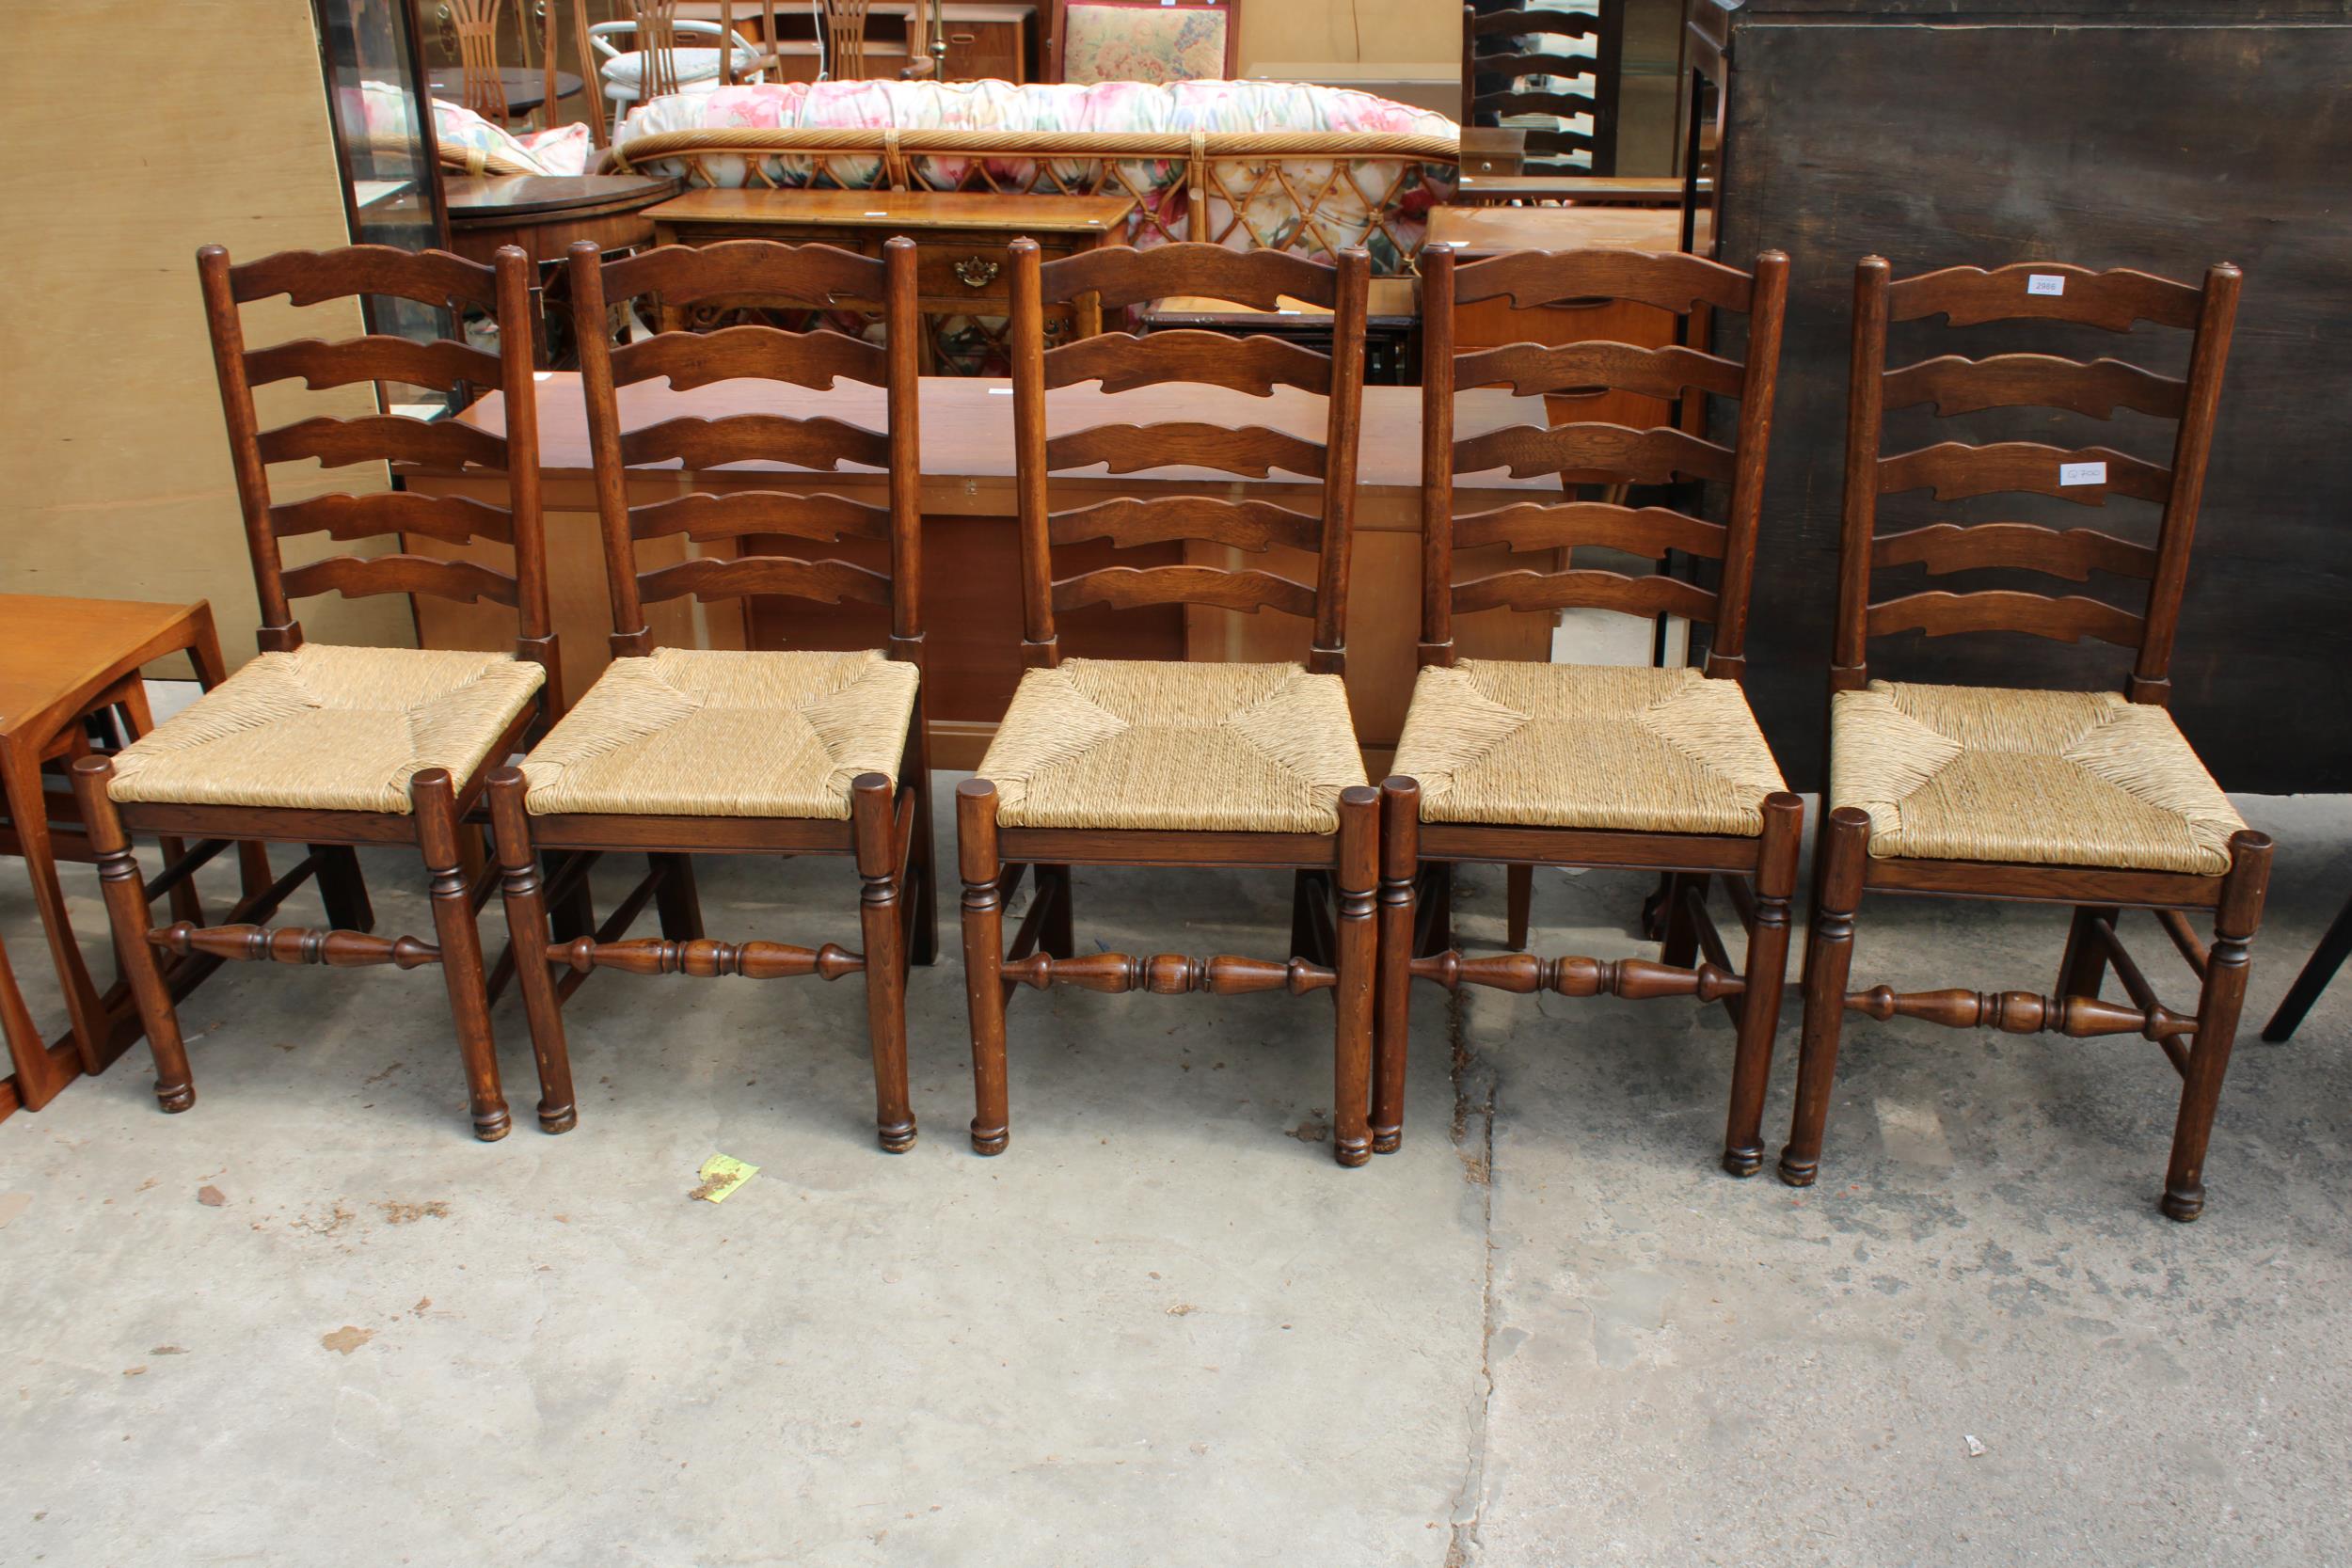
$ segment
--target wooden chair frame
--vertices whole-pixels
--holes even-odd
[[[2135,650],[2123,694],[2132,702],[2163,705],[2169,695],[2169,667],[2242,275],[2228,263],[2210,268],[2201,288],[2126,269],[2099,272],[2051,262],[1953,267],[1894,282],[1886,260],[1869,256],[1857,268],[1833,693],[1864,688],[1869,639],[1914,628],[1931,637],[1999,629],[2074,642],[2087,636]],[[2203,1209],[2203,1159],[2248,980],[2249,954],[2266,888],[2272,845],[2265,834],[2241,830],[2229,840],[2230,869],[2218,876],[1975,861],[1870,857],[1868,814],[1850,805],[1828,812],[1820,839],[1804,973],[1805,1007],[1797,1102],[1779,1173],[1792,1186],[1817,1180],[1844,1013],[2085,1037],[2135,1032],[2159,1047],[2185,1082],[2161,1209],[2172,1220],[2193,1221]],[[1865,891],[2071,905],[2074,913],[2052,993],[1848,990],[1857,908]],[[1890,372],[1885,366],[1888,324],[1938,315],[1955,326],[2025,319],[2091,325],[2122,334],[2143,320],[2194,334],[2186,379],[2162,376],[2111,358],[2087,363],[2042,355],[1944,356]],[[2073,451],[2039,443],[1941,444],[1892,456],[1880,455],[1883,410],[1932,401],[1941,415],[2012,406],[2063,409],[2105,419],[2122,405],[2179,422],[2170,467],[2162,468],[2101,446]],[[2153,548],[2092,531],[2021,523],[1934,525],[1886,537],[1875,532],[1878,496],[1932,485],[1940,498],[2027,491],[2103,506],[2111,493],[2154,501],[2164,510]],[[2083,581],[2093,569],[2148,583],[2145,614],[2135,615],[2098,599],[2003,589],[1868,599],[1873,568],[1915,562],[1931,574],[2006,567]],[[2116,933],[2121,910],[2149,909],[2201,981],[2195,1017],[2168,1011]],[[2103,460],[2111,476],[2098,484],[2063,485],[2060,464]],[[2216,937],[2209,949],[2188,925],[2188,911],[2213,911]],[[2109,968],[2132,999],[2129,1006],[2098,999]],[[2035,277],[2062,278],[2061,293],[2041,293]]]
[[[496,768],[539,720],[563,708],[546,582],[533,382],[533,265],[519,247],[501,246],[489,267],[440,251],[414,253],[379,245],[282,253],[233,267],[224,248],[208,245],[197,255],[234,471],[262,611],[261,651],[292,652],[305,641],[289,601],[322,593],[425,594],[507,604],[518,612],[516,657],[545,668],[540,700],[515,719],[469,778],[429,768],[411,779],[412,814],[113,800],[111,758],[84,757],[72,769],[119,950],[157,1064],[156,1098],[167,1112],[185,1111],[196,1098],[186,1052],[158,954],[339,967],[439,965],[453,1015],[477,1137],[494,1141],[512,1125],[499,1074],[477,920],[494,878],[469,875],[461,850],[464,824]],[[355,295],[395,295],[452,309],[471,306],[500,323],[497,356],[460,342],[371,336],[333,342],[309,339],[247,350],[238,307],[278,293],[300,305]],[[495,384],[505,397],[507,436],[389,414],[312,419],[261,432],[252,388],[294,377],[315,389],[375,381],[459,388]],[[508,477],[510,507],[393,492],[272,502],[268,465],[311,457],[332,466],[378,461],[453,461]],[[150,907],[230,844],[306,843],[310,854],[259,895],[245,897],[223,925],[151,927]],[[373,916],[353,846],[415,844],[426,863],[437,943],[373,935]],[[344,541],[393,533],[457,543],[485,538],[512,546],[515,570],[404,553],[334,556],[292,569],[281,564],[279,540],[320,531]],[[330,929],[268,929],[261,925],[293,891],[315,877]],[[153,879],[143,879],[129,844],[135,832],[199,841]]]
[[[1704,674],[1740,682],[1789,265],[1784,253],[1763,252],[1752,275],[1696,257],[1624,251],[1519,252],[1458,265],[1450,250],[1433,246],[1424,257],[1422,667],[1454,665],[1453,615],[1501,605],[1524,610],[1596,607],[1648,617],[1673,613],[1713,625]],[[1376,1152],[1401,1145],[1411,982],[1641,1000],[1682,995],[1724,1004],[1738,1032],[1723,1164],[1733,1175],[1751,1175],[1762,1164],[1761,1118],[1784,978],[1803,829],[1803,800],[1786,790],[1765,797],[1760,833],[1745,836],[1421,821],[1418,781],[1394,775],[1382,784],[1381,961],[1373,1134]],[[1746,312],[1750,325],[1744,364],[1682,343],[1653,350],[1595,341],[1552,347],[1524,343],[1455,355],[1454,308],[1506,295],[1521,308],[1572,299],[1632,300],[1681,315],[1686,339],[1709,311]],[[1539,865],[1656,871],[1663,875],[1660,959],[1538,958],[1526,952],[1534,869]],[[1661,483],[1678,475],[1727,485],[1726,523],[1718,525],[1668,509],[1581,501],[1518,505],[1458,518],[1453,513],[1453,478],[1463,457],[1482,467],[1508,460],[1516,473],[1558,472],[1570,483]],[[1582,422],[1509,430],[1456,444],[1453,405],[1455,388],[1502,382],[1523,394],[1603,388],[1661,398],[1669,412],[1649,428]],[[1577,544],[1614,546],[1662,561],[1673,548],[1721,562],[1713,592],[1662,572],[1637,578],[1603,570],[1509,571],[1456,584],[1453,549],[1486,544],[1564,553]],[[1448,885],[1454,863],[1509,866],[1507,955],[1469,958],[1454,949]],[[1730,448],[1705,441],[1681,429],[1683,400],[1694,394],[1737,398],[1740,417]],[[1735,970],[1706,903],[1718,877],[1748,933],[1745,972]]]
[[[1335,266],[1273,251],[1236,252],[1207,245],[1172,245],[1146,252],[1113,246],[1041,264],[1037,244],[1024,238],[1010,246],[1011,341],[1026,665],[1053,669],[1062,658],[1055,614],[1087,605],[1200,604],[1250,613],[1268,607],[1311,619],[1311,673],[1343,674],[1370,261],[1361,249],[1344,251]],[[999,826],[996,786],[983,776],[957,788],[963,940],[976,1085],[972,1148],[982,1155],[1002,1152],[1009,1140],[1006,1008],[1018,985],[1160,993],[1331,990],[1335,1006],[1335,1155],[1343,1166],[1367,1163],[1378,798],[1367,785],[1342,791],[1337,832],[1103,830]],[[1075,953],[1070,872],[1072,864],[1289,868],[1299,874],[1290,958]],[[1230,432],[1200,424],[1104,425],[1047,439],[1046,388],[1096,378],[1123,388],[1173,381],[1263,391],[1278,380],[1328,396],[1326,443],[1320,448],[1261,427]],[[1271,309],[1284,293],[1334,310],[1330,356],[1262,336],[1237,342],[1212,332],[1109,333],[1046,349],[1044,309],[1089,296],[1100,310],[1185,293]],[[1319,518],[1258,502],[1184,497],[1113,501],[1059,513],[1049,510],[1049,473],[1108,457],[1119,473],[1184,463],[1246,475],[1311,463],[1324,483]],[[1318,579],[1312,587],[1268,573],[1193,564],[1104,569],[1055,578],[1054,544],[1106,536],[1127,543],[1195,541],[1263,551],[1271,529],[1317,549]],[[1036,894],[1008,950],[1002,914],[1032,869]]]
[[[1556,157],[1581,150],[1589,154],[1588,175],[1606,177],[1615,173],[1623,65],[1625,0],[1600,0],[1596,13],[1554,10],[1536,0],[1527,6],[1486,10],[1470,4],[1462,8],[1461,125],[1499,127],[1504,115],[1529,112],[1592,117],[1590,132],[1525,130],[1520,159]],[[1581,57],[1493,52],[1484,46],[1487,41],[1538,35],[1595,39],[1596,53],[1588,64],[1595,87],[1591,96],[1511,86],[1521,76],[1588,73],[1561,69]],[[1505,77],[1505,87],[1482,92],[1477,83],[1481,77]]]
[[[916,245],[897,236],[879,261],[827,245],[738,240],[701,248],[667,246],[606,262],[591,241],[573,245],[568,263],[607,569],[617,660],[655,652],[644,605],[660,598],[782,595],[832,603],[853,599],[889,607],[888,657],[922,668]],[[908,965],[933,962],[937,946],[928,740],[922,692],[918,687],[896,788],[878,771],[856,778],[848,819],[527,812],[524,772],[502,768],[488,781],[509,925],[527,1016],[543,1069],[569,1089],[570,1069],[561,1006],[593,971],[757,978],[865,975],[882,1147],[898,1153],[917,1136],[907,1080],[905,990]],[[688,857],[704,854],[850,856],[861,881],[862,955],[829,942],[813,949],[763,941],[726,942],[705,937]],[[822,388],[843,375],[885,387],[889,431],[876,434],[824,420],[788,420],[755,414],[675,421],[625,435],[616,402],[616,386],[664,375],[677,388],[744,376],[773,376]],[[739,326],[710,334],[668,331],[615,350],[602,333],[608,299],[659,293],[667,308],[739,293],[881,300],[888,348],[834,332]],[[886,513],[832,497],[777,490],[683,496],[632,508],[627,497],[628,464],[677,458],[688,444],[690,468],[756,460],[820,472],[841,461],[870,462],[886,447],[890,497]],[[606,852],[647,852],[653,868],[602,923],[564,941],[551,930],[549,908],[580,895],[588,867]],[[747,536],[780,533],[829,544],[852,536],[887,541],[888,576],[849,562],[739,552]],[[641,570],[636,542],[682,533],[702,542],[735,541],[739,554]],[[663,936],[630,940],[625,933],[651,901],[659,907]],[[560,871],[544,879],[535,849],[565,851]]]

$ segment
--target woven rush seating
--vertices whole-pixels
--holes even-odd
[[[879,772],[895,784],[920,679],[916,667],[872,650],[850,653],[716,651],[660,648],[647,657],[618,659],[521,766],[529,785],[525,808],[534,816],[571,813],[848,819],[854,778]]]
[[[1168,661],[1067,659],[1057,667],[1026,672],[978,773],[997,785],[999,822],[1010,827],[1336,832],[1341,790],[1367,784],[1341,676],[1309,673],[1301,664],[1189,664]]]
[[[2121,694],[1873,683],[1862,690],[1836,694],[1833,702],[1833,806],[1857,806],[1871,816],[1870,854],[1875,858],[1955,859],[2222,875],[2230,868],[2229,839],[2246,827],[2164,707],[2128,702]]]
[[[409,814],[411,778],[426,768],[441,768],[458,779],[471,776],[516,717],[532,704],[546,677],[541,665],[504,654],[305,644],[290,652],[262,654],[192,705],[116,756],[111,793],[116,800]]]
[[[1697,670],[1468,660],[1420,672],[1393,770],[1419,781],[1422,821],[1756,836],[1762,832],[1764,799],[1787,787],[1737,682],[1709,679]]]

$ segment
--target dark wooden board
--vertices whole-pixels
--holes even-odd
[[[1873,250],[1891,259],[1898,278],[1945,265],[2044,260],[2138,268],[2194,282],[2212,261],[2236,261],[2248,274],[2174,664],[2173,711],[2226,786],[2249,792],[2352,789],[2352,708],[2318,698],[2352,640],[2352,204],[2343,200],[2352,130],[2337,104],[2352,71],[2352,5],[2262,0],[2232,7],[2132,0],[2099,8],[2105,25],[2052,25],[2050,9],[2011,1],[1757,0],[1735,13],[1723,254],[1782,246],[1795,258],[1749,652],[1753,700],[1787,773],[1802,788],[1820,786],[1835,580],[1853,262]],[[1873,676],[1961,683],[2094,687],[2119,685],[2128,658],[2118,649],[1999,635],[1879,640],[1869,651]],[[2140,416],[1929,420],[1915,410],[1888,420],[1887,453],[1949,436],[2105,443],[2162,462]],[[2026,520],[2153,539],[2154,508],[2123,499],[2097,511],[2035,498],[1989,498],[1939,508],[1889,497],[1881,532],[1933,521]],[[2186,335],[2143,325],[2128,337],[2068,328],[2052,352],[2123,356],[2177,375]],[[1949,351],[1979,356],[2027,345],[2016,328],[1946,329],[1940,324],[1898,325],[1890,364]],[[1996,573],[1917,580],[1916,589],[2003,586]],[[2092,592],[2136,609],[2130,584],[2093,581]]]

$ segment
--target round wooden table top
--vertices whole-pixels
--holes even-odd
[[[639,208],[667,199],[679,189],[681,182],[672,177],[630,173],[578,175],[499,175],[449,178],[443,189],[452,229],[551,221],[608,211]]]
[[[543,71],[519,68],[501,68],[499,72],[509,114],[520,115],[536,108],[545,102],[545,82]],[[427,73],[430,95],[455,103],[463,103],[463,73],[460,65],[435,68]],[[582,83],[580,76],[558,71],[557,79],[558,98],[567,97],[580,90]]]

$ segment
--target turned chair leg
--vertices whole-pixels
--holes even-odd
[[[2070,924],[2069,934],[2056,983],[2055,995],[2098,998],[2108,967],[2106,945],[2090,936],[2092,923],[2103,919],[2112,924],[2120,912],[2115,907],[2082,906],[2075,909]]]
[[[2197,1013],[2198,1026],[2191,1047],[2161,1208],[2166,1216],[2182,1223],[2196,1220],[2204,1206],[2203,1162],[2244,998],[2249,965],[2249,945],[2259,925],[2269,875],[2272,843],[2265,834],[2243,829],[2230,838],[2231,868],[2225,876]]]
[[[1370,1130],[1374,1153],[1391,1153],[1401,1146],[1412,978],[1410,972],[1418,911],[1418,784],[1412,778],[1397,776],[1385,780],[1380,789],[1380,861],[1374,1087]]]
[[[2352,956],[2352,899],[2346,900],[2262,1032],[2264,1040],[2277,1044],[2288,1040],[2347,958]]]
[[[1506,950],[1515,953],[1526,951],[1529,942],[1534,867],[1527,864],[1514,864],[1506,867]]]
[[[527,783],[518,768],[503,768],[491,774],[487,784],[510,943],[532,1040],[542,1093],[536,1115],[545,1132],[566,1132],[577,1124],[576,1101],[558,991],[547,958],[550,927],[540,861],[532,845],[525,804]]]
[[[1790,903],[1796,888],[1804,808],[1799,796],[1776,791],[1763,802],[1753,927],[1749,934],[1723,1165],[1734,1177],[1753,1176],[1763,1164],[1762,1119],[1781,1006],[1791,926]]]
[[[1002,928],[1001,863],[996,831],[996,791],[987,780],[974,779],[959,784],[956,794],[959,858],[962,885],[962,940],[972,1045],[976,1110],[969,1132],[973,1149],[983,1156],[1001,1153],[1009,1138],[1006,1051],[1006,1001],[1001,975],[1004,954]]]
[[[309,852],[317,859],[316,881],[328,927],[369,933],[374,929],[373,912],[355,847],[342,845],[308,845]]]
[[[171,995],[150,941],[151,912],[143,878],[108,790],[114,768],[105,757],[85,757],[72,764],[72,783],[91,848],[97,858],[100,880],[121,966],[149,1039],[156,1070],[155,1096],[163,1111],[176,1113],[191,1108],[196,1099],[189,1064]]]
[[[706,936],[691,856],[682,853],[663,853],[647,857],[660,875],[653,890],[659,925],[664,938],[675,942],[697,940]]]
[[[1849,805],[1831,812],[1822,826],[1816,873],[1813,918],[1808,934],[1804,979],[1804,1002],[1796,1103],[1788,1140],[1778,1162],[1781,1179],[1789,1185],[1807,1186],[1817,1179],[1842,1027],[1857,908],[1861,899],[1870,828],[1868,814]]]
[[[415,773],[409,784],[420,845],[429,879],[430,899],[440,953],[440,965],[468,1079],[471,1117],[478,1139],[490,1142],[506,1136],[512,1121],[501,1085],[494,1036],[489,1018],[485,971],[461,846],[462,826],[451,776],[445,768],[432,768]]]
[[[1374,994],[1377,967],[1376,901],[1379,878],[1379,795],[1369,785],[1354,785],[1343,790],[1338,802],[1339,827],[1334,884],[1336,889],[1334,1154],[1341,1165],[1354,1167],[1368,1164],[1372,1153],[1369,1118],[1374,1046]]]
[[[917,1131],[910,1101],[906,1018],[906,958],[900,906],[900,856],[895,820],[896,793],[887,775],[867,771],[851,782],[851,809],[856,863],[862,885],[861,909],[868,1024],[876,1085],[878,1134],[882,1148],[900,1153],[914,1146]]]
[[[917,748],[908,771],[912,776],[903,781],[914,790],[913,846],[910,861],[914,903],[909,956],[912,964],[930,967],[938,958],[937,875],[932,783],[928,765],[928,748]],[[919,705],[914,722],[919,727],[924,721]]]

